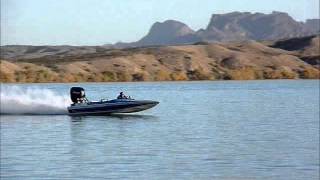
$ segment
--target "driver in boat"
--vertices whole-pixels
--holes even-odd
[[[128,99],[128,97],[123,94],[125,93],[121,92],[120,93],[117,98],[118,99]]]

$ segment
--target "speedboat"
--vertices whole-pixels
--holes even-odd
[[[69,113],[69,115],[105,115],[117,113],[130,113],[137,112],[149,109],[157,105],[160,102],[148,100],[137,100],[130,98],[107,100],[102,99],[99,101],[90,101],[86,98],[84,89],[81,87],[72,87],[70,90],[70,94],[73,104],[72,104],[67,108]]]

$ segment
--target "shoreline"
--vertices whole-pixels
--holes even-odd
[[[187,81],[183,80],[179,81],[125,81],[105,82],[0,82],[0,86],[6,84],[4,85],[17,84],[97,84],[101,83],[106,84],[119,84],[123,83],[125,84],[144,83],[173,83],[171,84],[178,83],[190,83],[209,82],[246,82],[265,81],[319,81],[320,84],[320,80],[319,78],[317,79],[259,79],[239,80],[193,80]]]

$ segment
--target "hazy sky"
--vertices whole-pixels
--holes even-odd
[[[12,44],[45,45],[45,44],[54,45],[68,44],[71,45],[98,45],[120,41],[127,42],[138,40],[146,34],[153,23],[157,21],[163,21],[169,19],[179,20],[185,23],[195,30],[206,27],[213,13],[225,13],[233,11],[244,11],[269,13],[273,10],[287,12],[296,19],[300,21],[310,18],[319,18],[319,0],[1,0],[1,45]]]

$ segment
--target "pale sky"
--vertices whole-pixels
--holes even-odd
[[[100,45],[108,43],[114,43],[119,41],[126,42],[136,41],[146,35],[151,25],[157,21],[161,22],[170,19],[178,20],[189,25],[192,29],[197,30],[201,28],[206,28],[212,14],[217,13],[226,13],[234,11],[243,11],[269,13],[273,11],[279,11],[286,12],[295,19],[301,21],[312,18],[319,18],[319,0],[1,0],[1,45],[15,44],[22,45]]]

